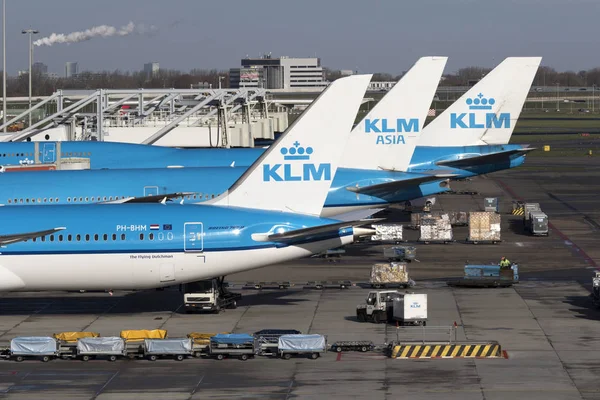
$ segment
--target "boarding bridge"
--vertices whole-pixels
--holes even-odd
[[[276,132],[283,132],[288,126],[287,112],[269,112],[269,103],[264,89],[159,89],[113,90],[100,89],[93,91],[71,90],[60,90],[0,126],[0,131],[18,121],[27,120],[30,113],[37,112],[41,109],[47,110],[47,116],[36,121],[24,130],[0,137],[1,141],[46,141],[91,140],[150,144],[181,147],[253,147],[256,139],[273,140]]]

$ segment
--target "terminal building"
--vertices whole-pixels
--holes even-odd
[[[313,89],[326,87],[328,83],[325,79],[323,70],[320,58],[296,58],[286,57],[272,58],[271,55],[266,55],[259,58],[245,58],[241,60],[241,68],[234,68],[230,69],[230,84],[232,88],[252,88],[275,89]]]

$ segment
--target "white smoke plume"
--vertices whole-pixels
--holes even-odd
[[[103,25],[93,27],[84,31],[74,32],[66,34],[61,34],[53,33],[49,36],[39,39],[34,42],[34,46],[51,46],[55,44],[70,44],[89,40],[95,37],[127,36],[138,31],[143,34],[148,29],[142,26],[137,28],[133,22],[129,22],[127,25],[117,28],[113,26]],[[151,27],[151,31],[156,28]]]

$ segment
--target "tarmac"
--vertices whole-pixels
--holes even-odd
[[[532,159],[525,164],[527,168],[505,171],[452,184],[453,189],[479,192],[472,195],[437,195],[436,209],[463,211],[483,210],[483,197],[500,197],[502,218],[502,243],[491,245],[465,243],[467,228],[454,228],[454,244],[416,244],[418,261],[409,264],[409,272],[417,284],[411,291],[428,294],[429,327],[447,327],[457,323],[456,339],[460,341],[499,341],[508,358],[492,359],[428,359],[410,360],[390,359],[379,353],[328,353],[316,360],[297,358],[288,361],[258,357],[247,361],[199,359],[146,361],[90,361],[56,360],[49,363],[0,361],[0,398],[15,399],[204,399],[208,398],[285,399],[359,398],[392,399],[403,397],[414,399],[600,399],[600,310],[594,308],[589,295],[593,273],[600,259],[598,241],[600,226],[598,158]],[[268,328],[286,328],[327,335],[330,344],[338,340],[369,340],[381,345],[406,334],[389,325],[356,322],[355,307],[366,299],[368,290],[357,286],[346,289],[304,289],[302,283],[313,280],[367,282],[371,264],[382,259],[384,245],[366,243],[351,246],[338,262],[312,258],[264,268],[227,277],[232,284],[250,281],[290,281],[298,284],[287,290],[243,290],[238,308],[217,314],[183,314],[181,296],[176,290],[105,293],[7,293],[0,296],[0,346],[14,337],[84,330],[112,336],[125,329],[167,329],[170,337],[180,337],[192,332],[251,332]],[[511,288],[487,289],[450,288],[445,284],[448,278],[461,276],[464,263],[496,263],[503,254],[520,266],[521,282]],[[523,231],[521,217],[508,214],[513,199],[539,202],[553,224],[549,237],[531,237]],[[408,221],[408,216],[396,209],[388,217],[393,221]],[[404,230],[410,243],[417,241],[418,231]],[[410,332],[412,340],[423,340],[423,332]]]

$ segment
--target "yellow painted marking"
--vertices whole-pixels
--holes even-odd
[[[402,352],[401,357],[402,358],[406,358],[408,354],[408,353],[410,350],[411,346],[405,346]]]
[[[471,353],[472,358],[473,357],[477,356],[477,354],[479,350],[481,347],[481,345],[476,345]]]
[[[421,358],[426,357],[431,347],[432,346],[426,345],[428,346],[425,346],[422,353],[421,354]]]
[[[440,345],[436,345],[433,350],[432,355],[431,353],[431,357],[436,357],[438,353],[439,352],[441,347]]]
[[[467,355],[469,350],[471,347],[471,345],[465,345],[463,350],[461,354],[461,357],[463,357]]]
[[[400,350],[400,346],[395,346],[392,353],[392,358],[396,358],[399,351]]]
[[[491,346],[491,344],[490,346],[489,344],[485,346],[481,355],[482,356],[488,356]]]
[[[450,345],[445,345],[441,355],[442,357],[446,357],[452,346]]]
[[[423,346],[417,345],[419,346],[414,346],[414,349],[410,356],[411,358],[416,357],[416,356],[421,348]]]
[[[460,345],[455,345],[455,347],[450,356],[452,357],[456,357],[457,354],[460,350],[462,346]]]

